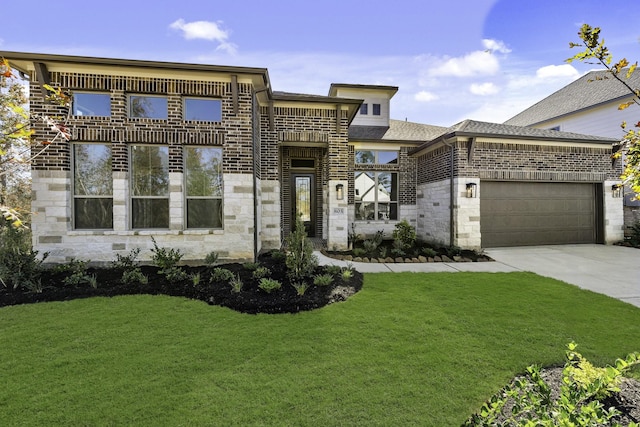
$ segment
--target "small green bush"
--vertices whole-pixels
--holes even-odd
[[[364,251],[368,254],[373,255],[377,249],[379,245],[379,244],[372,240],[366,240],[363,243],[363,247]]]
[[[347,268],[343,270],[341,274],[341,277],[344,282],[348,282],[353,278],[354,274],[353,269],[349,268]]]
[[[229,270],[221,267],[217,267],[212,270],[211,275],[209,279],[210,283],[217,282],[221,282],[228,283],[232,281],[235,277],[233,273]]]
[[[271,271],[268,267],[260,266],[253,271],[252,276],[255,279],[259,279],[267,277],[271,275]]]
[[[261,278],[258,287],[268,293],[281,289],[282,285],[278,280],[276,280],[268,278]]]
[[[148,276],[144,275],[139,267],[137,267],[132,269],[123,271],[121,280],[123,284],[129,285],[134,284],[139,284],[144,285],[148,284]]]
[[[55,267],[57,271],[70,274],[62,279],[64,286],[77,287],[84,285],[88,285],[94,288],[97,288],[97,277],[94,275],[89,275],[87,272],[87,267],[88,261],[82,261],[73,258],[68,262]]]
[[[208,253],[205,257],[204,261],[206,266],[210,268],[214,266],[218,261],[219,257],[218,253],[214,251]]]
[[[258,262],[247,262],[243,264],[243,266],[246,270],[253,271],[254,271],[260,267],[260,263]]]
[[[151,251],[153,255],[152,256],[152,263],[160,269],[161,274],[163,270],[168,270],[172,268],[177,266],[183,256],[182,252],[178,249],[161,247],[158,247],[157,243],[153,237],[151,237],[154,247]]]
[[[424,256],[429,257],[433,257],[437,255],[437,251],[434,249],[430,247],[424,247],[421,250],[421,252]]]
[[[324,267],[327,274],[336,275],[341,273],[342,269],[340,266],[334,265],[328,265]]]
[[[318,286],[328,286],[332,284],[333,280],[333,276],[330,274],[323,274],[319,275],[314,276],[314,284]]]
[[[393,237],[394,241],[399,241],[402,245],[400,249],[406,250],[414,246],[417,236],[416,232],[415,227],[411,226],[408,221],[405,219],[396,224],[393,233]]]
[[[284,261],[286,258],[286,254],[284,251],[280,250],[273,250],[270,252],[271,258],[277,261]]]
[[[148,284],[148,278],[141,272],[137,258],[140,252],[140,248],[134,248],[126,255],[116,254],[116,260],[112,262],[112,267],[116,269],[122,270],[122,275],[121,279],[122,283],[127,285],[134,284]]]
[[[179,249],[171,248],[159,247],[153,237],[151,237],[154,247],[151,251],[153,252],[152,259],[153,263],[159,268],[159,274],[162,274],[170,282],[179,282],[188,279],[188,274],[180,268],[179,269],[178,264],[184,255]]]
[[[367,253],[367,251],[365,249],[361,248],[354,248],[352,251],[353,255],[357,257],[361,257],[366,255]]]
[[[294,282],[296,283],[292,283],[292,285],[295,289],[297,293],[297,295],[301,296],[305,294],[306,291],[309,287],[308,283],[304,282]]]
[[[626,358],[616,360],[615,367],[596,368],[579,353],[575,351],[577,345],[571,342],[566,353],[567,361],[563,369],[560,396],[556,399],[552,398],[550,387],[541,376],[539,366],[529,366],[525,377],[519,378],[495,395],[483,405],[479,413],[475,414],[466,421],[465,426],[493,426],[497,425],[512,426],[582,426],[619,425],[611,422],[620,412],[614,408],[606,408],[600,400],[618,391],[622,375],[634,366],[640,364],[640,353],[629,354]],[[512,403],[511,410],[504,411],[508,402]],[[633,422],[630,426],[638,426]]]
[[[287,238],[287,252],[285,262],[287,269],[287,273],[292,282],[299,282],[312,275],[318,264],[318,259],[313,253],[313,248],[311,243],[307,237],[303,222],[300,215],[297,215],[294,229]]]
[[[243,283],[241,279],[239,273],[237,276],[233,277],[229,283],[230,283],[232,293],[238,293],[242,290],[243,286]]]

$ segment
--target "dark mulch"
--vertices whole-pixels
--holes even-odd
[[[303,295],[298,295],[296,290],[290,283],[283,260],[266,254],[259,258],[260,265],[269,268],[272,273],[267,277],[278,280],[282,283],[282,288],[268,293],[258,287],[259,281],[252,277],[253,271],[238,263],[225,264],[215,266],[231,271],[235,277],[239,275],[243,283],[242,291],[233,293],[228,282],[210,282],[211,270],[204,267],[179,267],[190,275],[200,273],[200,281],[195,285],[192,279],[170,282],[158,272],[158,267],[142,266],[142,271],[148,278],[148,284],[126,284],[121,281],[122,271],[111,268],[88,268],[87,274],[96,276],[98,287],[94,288],[85,284],[81,286],[65,286],[63,280],[70,273],[57,273],[53,270],[46,270],[41,277],[41,283],[45,286],[41,293],[9,289],[0,286],[0,307],[12,305],[53,301],[60,301],[99,296],[109,297],[121,295],[143,294],[180,296],[203,301],[209,304],[226,307],[244,313],[295,313],[319,308],[334,302],[345,300],[362,288],[363,278],[361,273],[353,270],[353,277],[345,282],[340,274],[336,274],[332,284],[328,286],[313,285],[313,277],[308,278],[309,287]],[[315,274],[324,274],[327,267],[321,266],[316,269]]]

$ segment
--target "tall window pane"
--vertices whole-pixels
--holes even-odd
[[[73,109],[72,114],[75,116],[86,116],[107,117],[111,116],[110,94],[106,93],[92,93],[74,92],[73,97]]]
[[[186,147],[184,152],[185,164],[185,176],[187,228],[222,228],[223,207],[222,200],[223,193],[222,158],[222,149],[211,147]]]
[[[221,121],[222,114],[221,111],[221,101],[218,99],[194,98],[184,98],[184,120],[191,121],[202,121],[217,122]]]
[[[397,220],[398,190],[398,174],[394,172],[355,172],[355,216],[356,220]]]
[[[113,225],[113,201],[111,155],[111,149],[109,145],[101,144],[74,144],[73,148],[74,162],[74,225],[76,229],[111,229]]]
[[[129,95],[129,117],[138,118],[167,119],[168,115],[167,111],[167,98],[160,96],[134,95]]]
[[[156,146],[134,145],[131,149],[131,186],[132,208],[132,228],[169,228],[169,171],[168,146]]]

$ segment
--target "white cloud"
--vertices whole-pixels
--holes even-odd
[[[481,84],[475,83],[470,85],[469,89],[472,94],[482,96],[491,95],[495,94],[499,92],[499,88],[493,83],[489,82],[486,82]]]
[[[506,54],[511,52],[511,49],[507,48],[505,44],[501,41],[490,39],[483,39],[482,42],[483,46],[488,50],[492,52],[496,51],[497,52],[501,53]]]
[[[200,21],[186,22],[182,18],[175,21],[169,25],[169,28],[182,32],[183,37],[188,40],[201,39],[218,43],[216,50],[223,50],[233,54],[237,49],[236,45],[228,41],[230,32],[221,28],[221,22]]]
[[[427,91],[420,91],[414,95],[414,99],[417,101],[422,102],[430,102],[439,99],[437,95]]]
[[[429,70],[429,74],[433,76],[444,76],[467,77],[482,75],[494,75],[499,71],[500,66],[497,58],[489,52],[483,51],[475,51],[462,57],[450,58],[440,65]]]
[[[551,65],[539,68],[536,72],[536,77],[543,79],[553,78],[560,77],[571,77],[576,78],[579,76],[579,72],[570,64],[564,64],[562,65]]]

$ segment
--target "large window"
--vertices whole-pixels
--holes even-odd
[[[222,228],[223,209],[222,205],[223,201],[222,164],[222,149],[210,147],[185,147],[185,166],[186,212],[187,228]]]
[[[109,117],[111,115],[110,94],[106,93],[73,92],[72,114],[75,116]]]
[[[357,150],[355,153],[355,164],[398,164],[398,151],[369,150]]]
[[[133,229],[146,228],[169,228],[169,175],[168,146],[132,145],[131,150],[131,168],[131,193],[132,225]]]
[[[167,102],[167,98],[164,96],[138,95],[129,95],[129,117],[136,118],[167,119],[168,115]]]
[[[398,174],[393,172],[356,171],[355,174],[355,220],[398,220]]]
[[[112,159],[110,146],[105,144],[83,144],[79,143],[73,145],[74,183],[74,229],[113,229],[113,220]]]
[[[192,98],[188,97],[183,99],[184,111],[184,120],[189,121],[200,121],[217,122],[221,121],[222,116],[221,109],[221,100],[208,98]]]

